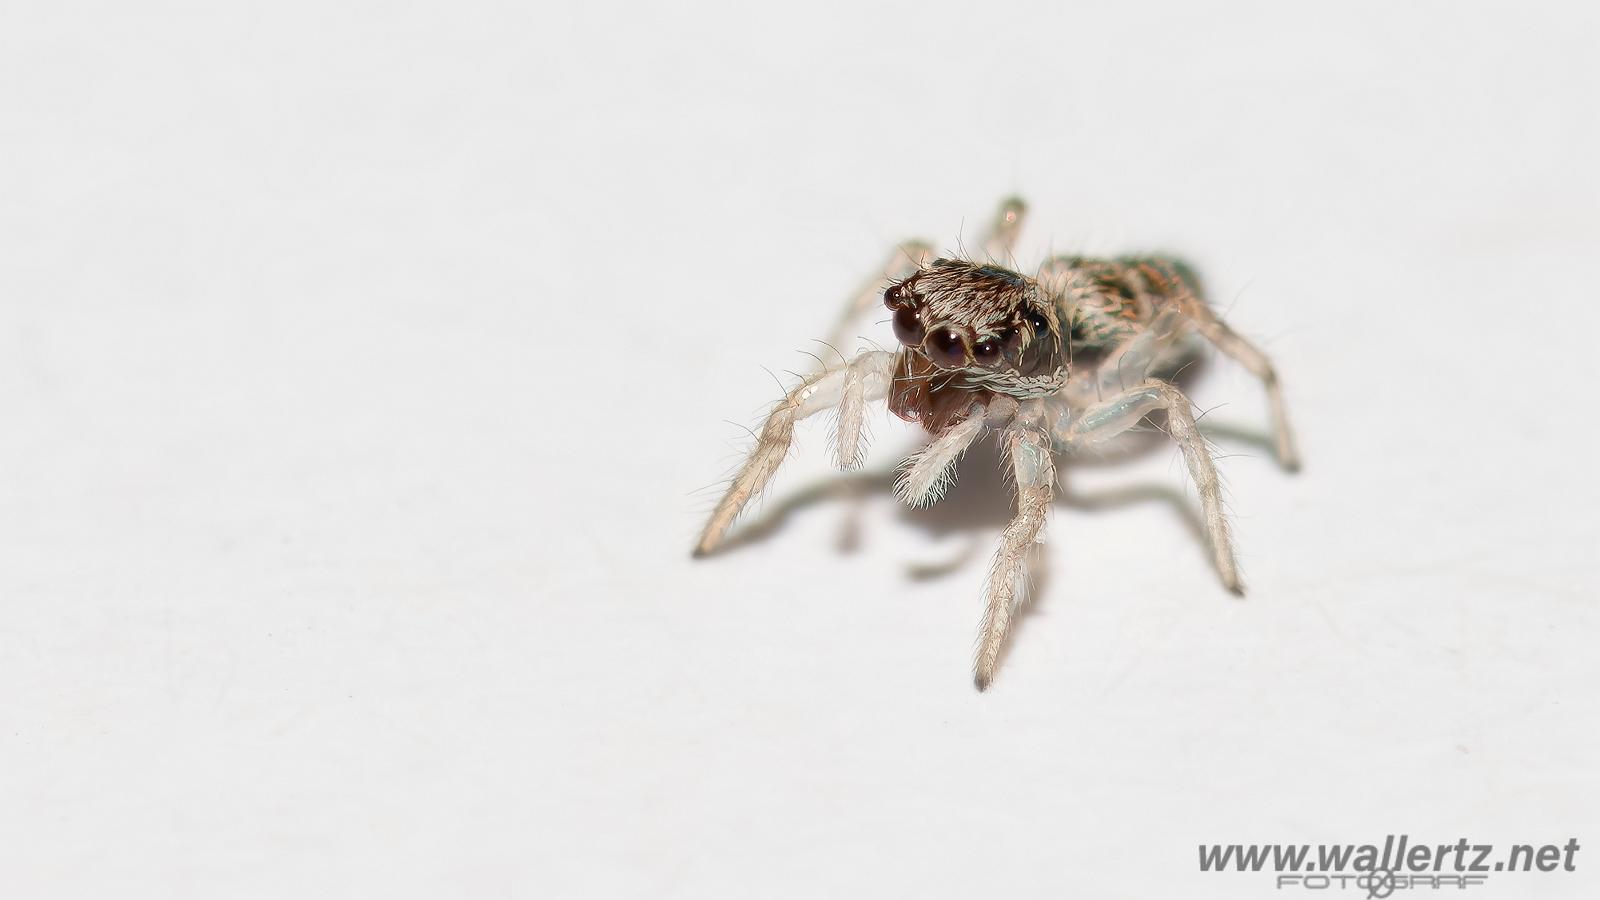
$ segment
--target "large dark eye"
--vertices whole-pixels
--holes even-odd
[[[1002,362],[1002,342],[995,336],[989,336],[976,341],[971,348],[974,361],[977,365],[987,368],[995,368]]]
[[[889,309],[898,311],[908,305],[908,293],[902,284],[891,285],[884,293],[884,303]]]
[[[896,311],[893,320],[893,330],[896,337],[901,343],[909,347],[917,347],[921,345],[926,334],[917,311],[909,307],[902,307]]]
[[[945,327],[936,330],[929,334],[924,343],[924,351],[932,363],[942,368],[959,368],[965,366],[967,362],[966,342],[962,334],[951,328]]]

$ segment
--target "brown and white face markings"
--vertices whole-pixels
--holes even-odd
[[[1024,371],[1042,348],[1060,344],[1059,334],[1050,317],[1050,308],[1035,282],[1019,274],[999,267],[943,258],[887,289],[884,303],[893,313],[894,334],[908,352],[922,355],[935,367],[942,370],[976,369],[983,372]]]
[[[1034,280],[997,266],[941,257],[885,290],[884,303],[893,313],[893,330],[903,349],[899,352],[889,406],[894,413],[938,433],[961,419],[976,405],[985,405],[995,393],[1023,397],[1056,390],[1066,377],[1061,330],[1044,292]]]

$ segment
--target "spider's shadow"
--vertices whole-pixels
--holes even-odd
[[[985,552],[984,538],[999,533],[1013,518],[1013,489],[1006,476],[1007,463],[991,435],[976,443],[958,463],[955,483],[940,502],[920,510],[895,503],[899,520],[941,542],[960,536],[965,545],[949,559],[907,564],[906,577],[916,581],[939,579],[960,570]],[[762,542],[776,534],[793,515],[823,504],[837,504],[844,509],[836,547],[841,554],[852,554],[860,548],[864,514],[871,500],[894,497],[895,470],[880,469],[828,477],[774,502],[732,534],[715,553],[734,552],[741,547]],[[1109,510],[1150,502],[1166,504],[1200,546],[1207,541],[1201,515],[1192,497],[1167,484],[1136,484],[1087,492],[1072,489],[1072,471],[1118,464],[1173,447],[1159,427],[1130,433],[1098,456],[1058,459],[1058,477],[1054,505],[1085,511]],[[1207,423],[1202,427],[1208,436],[1233,444],[1247,444],[1271,454],[1271,435],[1219,423]],[[1043,593],[1047,555],[1040,554],[1030,567],[1033,595]]]
[[[966,537],[966,546],[948,560],[908,564],[907,578],[922,582],[955,573],[984,552],[982,537],[1001,530],[1012,518],[1012,486],[1006,481],[1007,464],[991,435],[975,444],[957,465],[955,483],[940,502],[921,510],[895,504],[902,521],[941,541],[955,534]],[[1113,509],[1148,502],[1164,503],[1179,517],[1194,540],[1203,548],[1207,540],[1199,511],[1182,491],[1167,485],[1141,484],[1084,493],[1072,489],[1071,470],[1118,464],[1173,447],[1161,428],[1164,418],[1159,412],[1147,420],[1147,426],[1124,435],[1096,455],[1059,459],[1055,504],[1085,511]],[[715,553],[731,552],[744,545],[762,542],[776,533],[793,514],[823,503],[837,502],[846,508],[836,548],[845,555],[860,548],[864,511],[873,497],[893,497],[896,472],[889,469],[838,475],[819,481],[764,508],[764,512],[733,533]],[[1246,444],[1271,455],[1274,451],[1270,434],[1212,421],[1201,421],[1201,430],[1209,437],[1231,444]],[[1186,391],[1211,363],[1209,355],[1198,355],[1183,363],[1170,378]],[[1036,553],[1030,563],[1030,594],[1043,594],[1048,554]]]
[[[940,541],[955,535],[964,536],[964,545],[947,560],[908,563],[906,577],[915,581],[939,579],[961,570],[987,553],[985,536],[996,534],[1011,520],[1013,491],[1006,479],[1006,462],[992,436],[977,442],[958,464],[956,482],[940,502],[922,510],[895,503],[900,519]],[[1173,447],[1168,437],[1156,427],[1129,433],[1099,456],[1059,459],[1055,505],[1092,512],[1148,502],[1163,503],[1177,515],[1198,546],[1205,549],[1207,540],[1198,507],[1184,492],[1165,484],[1138,484],[1081,493],[1071,489],[1072,470],[1115,464]],[[792,515],[819,504],[837,503],[845,509],[836,549],[843,554],[853,553],[860,547],[864,513],[874,498],[893,497],[896,474],[894,470],[878,470],[832,477],[813,484],[765,508],[763,513],[733,534],[716,552],[730,552],[747,544],[762,542],[778,532]],[[1219,423],[1206,423],[1202,429],[1208,436],[1232,444],[1245,444],[1272,453],[1271,435]],[[1050,555],[1041,543],[1033,548],[1029,558],[1028,595],[1033,598],[1045,597],[1050,576]],[[1023,604],[1013,625],[1013,635],[1027,627],[1027,621],[1042,610],[1040,602]],[[1013,638],[1002,646],[1000,664],[1016,642]]]

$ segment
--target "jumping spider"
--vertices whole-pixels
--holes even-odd
[[[884,398],[896,416],[921,424],[933,437],[901,467],[895,491],[907,503],[920,506],[938,501],[952,480],[956,461],[983,433],[997,432],[1017,489],[1016,513],[1002,536],[987,583],[975,665],[975,685],[982,691],[991,683],[1005,636],[1023,596],[1027,549],[1040,537],[1056,480],[1054,456],[1102,443],[1136,426],[1153,412],[1165,412],[1165,429],[1181,450],[1198,495],[1215,565],[1226,588],[1242,593],[1216,469],[1187,397],[1169,379],[1196,354],[1196,334],[1261,378],[1269,400],[1277,458],[1287,470],[1298,464],[1280,385],[1268,357],[1231,330],[1205,303],[1195,277],[1180,261],[1158,256],[1105,259],[1065,256],[1049,259],[1032,278],[990,262],[937,257],[920,241],[897,250],[884,268],[890,286],[876,279],[848,306],[831,343],[838,345],[854,320],[880,299],[891,313],[898,351],[872,350],[804,378],[769,414],[754,448],[712,514],[693,552],[699,557],[715,549],[742,508],[767,484],[788,452],[796,421],[829,408],[838,409],[836,453],[840,469],[859,467],[864,450],[863,422],[866,403]],[[1015,198],[1003,203],[981,247],[986,260],[1008,259],[1022,223],[1024,204]]]

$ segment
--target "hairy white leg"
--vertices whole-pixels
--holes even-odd
[[[886,281],[903,280],[933,258],[934,252],[930,245],[921,241],[911,241],[893,250],[876,275],[866,280],[849,302],[829,334],[819,371],[823,371],[843,364],[844,343],[850,340],[856,321],[868,311],[881,304]],[[836,356],[830,359],[826,352],[834,352]]]
[[[1203,519],[1215,564],[1224,586],[1235,593],[1243,594],[1232,542],[1230,524],[1223,506],[1220,480],[1211,455],[1195,420],[1191,402],[1177,387],[1153,378],[1121,394],[1089,407],[1073,419],[1059,423],[1053,432],[1058,448],[1068,450],[1093,445],[1117,436],[1137,424],[1148,414],[1159,409],[1167,411],[1167,430],[1182,452],[1189,473],[1200,499]]]
[[[986,259],[999,263],[1009,263],[1017,238],[1020,233],[1026,212],[1026,205],[1020,198],[1011,197],[1002,202],[981,243],[981,249]]]
[[[895,484],[895,492],[903,502],[914,507],[922,507],[937,502],[954,482],[955,463],[982,433],[985,427],[983,414],[973,414],[946,430],[921,450],[907,459]]]
[[[844,370],[844,383],[841,389],[834,439],[835,460],[838,468],[847,471],[859,468],[865,452],[865,425],[867,374],[855,366],[847,366]]]
[[[1298,469],[1300,464],[1299,455],[1288,418],[1285,398],[1276,372],[1268,357],[1252,344],[1235,332],[1224,322],[1201,300],[1193,298],[1189,304],[1188,312],[1200,334],[1226,355],[1242,365],[1262,382],[1268,397],[1275,441],[1275,451],[1281,465],[1291,471]]]
[[[1038,407],[1032,416],[1019,415],[1018,421],[1005,431],[1002,439],[1015,478],[1017,493],[1016,514],[1003,533],[985,588],[985,611],[980,628],[974,678],[978,690],[985,690],[993,679],[1000,652],[1025,591],[1027,554],[1040,535],[1051,499],[1054,481],[1054,464],[1050,437],[1041,427]]]
[[[752,450],[714,511],[695,547],[694,554],[698,556],[708,553],[720,542],[741,510],[770,480],[788,452],[796,422],[820,411],[840,405],[853,382],[862,408],[867,400],[880,398],[886,394],[892,374],[894,354],[883,351],[869,351],[862,353],[844,367],[815,374],[805,379],[780,402],[769,415]],[[851,427],[859,436],[861,424],[857,420]]]

